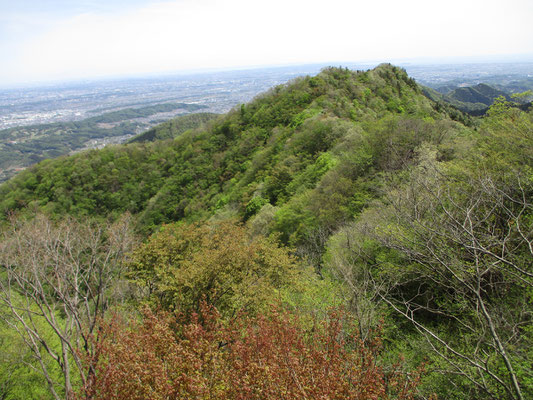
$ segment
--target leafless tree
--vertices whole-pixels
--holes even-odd
[[[466,377],[486,392],[492,392],[486,378],[504,388],[508,398],[524,399],[510,349],[519,347],[523,329],[531,320],[531,309],[525,301],[512,309],[508,307],[510,298],[515,302],[522,302],[526,292],[533,287],[531,217],[533,209],[529,190],[525,188],[523,176],[516,170],[514,176],[500,180],[483,170],[474,174],[454,176],[441,173],[435,164],[422,162],[409,187],[389,195],[392,224],[376,231],[375,237],[385,246],[398,251],[420,267],[417,278],[444,289],[454,300],[454,310],[447,306],[442,306],[421,285],[418,292],[408,298],[398,292],[380,295],[391,307],[411,321],[427,338],[433,349],[458,367],[457,358],[474,367],[473,373],[464,368],[459,368]],[[451,319],[460,324],[462,329],[477,338],[472,353],[467,354],[454,347],[418,320],[417,310]],[[505,367],[506,373],[502,374],[495,366],[494,358],[499,358]]]
[[[20,336],[40,367],[54,398],[72,399],[73,380],[84,386],[92,373],[82,365],[83,356],[90,356],[93,351],[90,338],[95,332],[99,320],[113,302],[126,256],[134,242],[129,216],[124,217],[114,224],[100,224],[88,220],[82,221],[69,218],[58,223],[53,222],[45,216],[40,215],[28,221],[14,220],[2,235],[0,245],[0,304],[7,313],[3,315],[4,319]],[[62,382],[57,382],[49,370],[49,358],[56,362],[62,373]]]
[[[384,288],[376,289],[376,282],[372,277],[372,265],[368,262],[357,231],[362,227],[347,225],[336,234],[330,243],[326,256],[327,264],[336,277],[345,283],[347,288],[344,300],[349,306],[350,311],[354,314],[362,341],[366,340],[379,323],[380,315],[379,298],[378,293],[382,292]]]
[[[527,295],[533,286],[533,271],[532,264],[533,248],[531,182],[519,171],[507,171],[508,176],[500,177],[487,171],[444,173],[435,160],[435,153],[428,148],[421,150],[419,164],[408,183],[390,184],[386,203],[365,213],[361,221],[346,229],[345,236],[352,239],[351,248],[352,261],[345,255],[337,268],[358,294],[363,287],[368,294],[368,286],[360,281],[373,282],[375,295],[408,320],[426,339],[433,351],[448,362],[454,374],[460,374],[491,397],[517,399],[524,399],[517,366],[527,373],[528,361],[524,357],[527,327],[531,325],[533,314]],[[362,241],[372,239],[380,245],[396,253],[400,259],[372,260],[375,265],[367,265],[372,257],[366,254]],[[463,337],[450,338],[435,330],[432,322],[436,319],[453,324]],[[363,273],[365,267],[373,273]]]

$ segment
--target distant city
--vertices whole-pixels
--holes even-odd
[[[168,76],[156,78],[142,78],[123,80],[112,80],[92,81],[27,88],[0,90],[0,129],[54,122],[63,122],[80,120],[120,109],[141,107],[175,101],[207,106],[206,111],[217,113],[227,112],[235,105],[251,100],[254,96],[276,85],[284,83],[297,76],[317,73],[320,69],[319,65],[299,67],[263,69],[223,72],[207,74]],[[167,119],[173,115],[162,115]]]
[[[119,80],[106,80],[59,84],[29,88],[8,89],[0,90],[0,129],[54,122],[76,121],[125,108],[153,105],[165,102],[176,101],[207,106],[206,111],[220,113],[228,112],[233,106],[249,101],[256,95],[276,85],[284,83],[298,76],[317,74],[324,65],[304,65],[299,66],[242,70],[191,75],[180,75]],[[533,63],[472,63],[470,64],[420,65],[400,65],[421,84],[434,88],[452,85],[459,87],[480,83],[497,84],[506,84],[510,82],[533,77]],[[374,64],[345,64],[350,69],[370,69]],[[174,115],[169,113],[159,116],[163,119],[168,119]]]

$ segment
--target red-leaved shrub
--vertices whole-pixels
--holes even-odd
[[[278,400],[325,399],[412,399],[419,380],[419,373],[411,373],[409,378],[395,369],[387,372],[376,362],[381,345],[378,337],[365,343],[347,334],[342,312],[332,312],[327,319],[305,330],[295,315],[275,308],[269,314],[255,317],[240,316],[229,322],[223,321],[215,309],[203,304],[200,313],[184,324],[179,323],[180,318],[165,312],[156,313],[146,310],[141,323],[135,322],[126,323],[117,318],[102,325],[98,337],[94,338],[98,349],[95,358],[87,359],[87,367],[92,369],[91,379],[79,397],[94,399],[192,399]]]

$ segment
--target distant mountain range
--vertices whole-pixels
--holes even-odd
[[[445,102],[450,104],[462,111],[474,115],[483,115],[494,102],[497,98],[502,97],[507,100],[511,100],[511,93],[483,83],[473,86],[456,87],[448,85],[433,89],[428,87],[424,87],[424,94],[434,101]],[[524,103],[527,103],[528,97],[526,97]]]

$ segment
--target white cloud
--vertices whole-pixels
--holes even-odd
[[[533,39],[529,23],[533,14],[533,5],[527,0],[500,1],[488,0],[433,2],[429,0],[394,1],[296,0],[255,1],[251,0],[183,0],[152,4],[122,13],[85,13],[57,21],[43,33],[41,29],[26,43],[20,43],[18,55],[13,55],[2,67],[1,74],[13,80],[32,79],[57,79],[87,76],[133,74],[186,69],[332,61],[361,61],[371,59],[392,59],[416,57],[463,56],[533,52]]]

